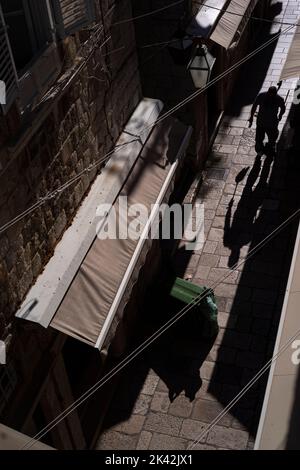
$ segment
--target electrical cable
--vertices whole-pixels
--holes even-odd
[[[289,27],[273,36],[272,38],[264,43],[228,69],[220,74],[206,85],[192,94],[165,113],[155,121],[146,126],[142,129],[141,134],[148,130],[151,130],[156,125],[160,123],[176,111],[201,94],[224,77],[232,72],[241,65],[253,57],[262,50],[269,46],[273,42],[278,39],[278,37],[293,28],[293,26],[289,26]],[[90,171],[90,165],[81,171],[78,175],[76,175],[61,186],[42,198],[40,198],[40,201],[47,201],[56,196],[78,179],[86,172]],[[29,208],[15,218],[0,227],[0,235],[6,230],[30,213],[30,209],[35,210],[34,204],[31,209]],[[113,149],[103,156],[98,162],[96,161],[93,165],[97,166],[105,161],[116,151]],[[121,145],[122,147],[131,143],[139,139],[134,139]]]
[[[216,10],[220,12],[220,13],[224,13],[229,14],[234,16],[243,17],[247,19],[251,19],[257,21],[261,21],[274,24],[287,25],[296,26],[299,24],[297,23],[287,22],[283,22],[279,20],[275,20],[264,18],[256,17],[251,15],[242,14],[235,12],[230,11],[225,8],[226,9],[222,9],[200,2],[196,2],[197,6],[202,6],[206,8]]]
[[[199,304],[214,289],[231,275],[232,272],[236,270],[252,257],[272,239],[292,222],[300,213],[300,209],[298,209],[266,237],[252,249],[242,261],[236,263],[229,272],[220,279],[216,281],[201,294],[176,314],[154,333],[148,338],[117,365],[76,400],[61,413],[23,446],[22,449],[28,449],[33,446],[35,441],[40,439],[64,419],[79,406],[84,402],[113,377],[118,373],[142,352],[147,348],[159,337],[185,315],[195,306]]]
[[[195,440],[188,448],[188,449],[192,450],[219,422],[248,391],[265,373],[271,366],[288,348],[292,343],[300,334],[300,329],[298,329],[294,335],[290,337],[286,343],[280,348],[276,354],[271,357],[271,358],[259,371],[246,385],[230,402],[216,417],[212,422],[208,424]]]

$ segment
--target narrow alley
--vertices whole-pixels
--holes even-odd
[[[253,256],[247,257],[251,250],[287,218],[299,205],[298,183],[299,161],[289,139],[288,121],[296,80],[287,80],[282,83],[279,93],[286,101],[287,109],[281,124],[281,134],[276,155],[257,157],[254,147],[255,128],[247,127],[251,106],[258,92],[278,83],[281,69],[286,58],[292,34],[288,33],[280,36],[278,40],[243,66],[229,106],[224,115],[208,159],[196,201],[204,203],[206,240],[202,251],[192,253],[179,249],[172,261],[177,275],[200,285],[210,286],[224,276],[235,263],[246,260],[215,288],[219,312],[218,319],[220,330],[216,340],[211,344],[205,341],[199,333],[179,326],[169,330],[125,369],[121,375],[97,447],[104,450],[115,449],[168,449],[181,450],[188,449],[205,429],[258,371],[272,355],[296,233],[296,223],[291,224]],[[195,445],[195,449],[231,449],[240,450],[253,448],[267,377],[263,376],[213,428],[203,440]],[[265,26],[258,41],[259,45],[280,30],[280,22],[296,20],[300,12],[300,4],[283,1],[281,13],[275,17],[277,23]],[[143,313],[144,325],[151,324],[151,316],[156,319],[164,312],[155,288]]]

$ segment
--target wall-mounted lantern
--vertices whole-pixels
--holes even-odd
[[[209,82],[212,69],[213,65],[214,65],[215,59],[208,50],[206,45],[202,44],[200,45],[198,44],[195,49],[192,58],[189,63],[187,67],[191,74],[194,84],[196,88],[201,88],[205,86]]]

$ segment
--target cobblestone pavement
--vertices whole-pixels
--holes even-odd
[[[218,318],[220,331],[212,345],[197,337],[197,333],[178,327],[169,331],[122,374],[97,449],[152,449],[184,450],[196,439],[203,428],[210,423],[252,377],[272,353],[290,262],[294,232],[291,228],[283,232],[215,288],[219,310]],[[223,120],[208,162],[198,200],[205,203],[205,228],[206,242],[201,252],[191,253],[179,249],[174,260],[178,275],[189,279],[194,283],[208,285],[220,279],[234,263],[241,259],[297,207],[295,196],[298,186],[296,168],[299,172],[299,165],[288,148],[285,131],[279,143],[279,151],[274,159],[263,156],[259,162],[254,151],[254,130],[248,128],[247,120],[252,102],[259,90],[277,83],[292,36],[290,34],[279,38],[276,46],[265,52],[263,56],[252,60],[243,70],[233,103]],[[252,449],[265,385],[264,381],[253,387],[195,448],[200,449]],[[296,21],[300,11],[298,2],[289,2],[288,8],[283,1],[284,21]],[[280,93],[285,97],[288,90],[294,88],[296,82],[288,81],[283,83]],[[266,33],[266,37],[279,29],[278,24]],[[290,106],[292,98],[291,92],[286,102]]]

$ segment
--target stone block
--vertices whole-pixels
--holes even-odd
[[[150,412],[147,417],[144,427],[145,430],[155,432],[166,434],[173,436],[178,436],[179,434],[182,423],[182,418],[176,417],[168,414],[160,413],[156,413]]]
[[[217,446],[227,448],[234,450],[246,450],[249,437],[248,433],[242,430],[239,430],[216,425],[209,433],[207,439],[207,443]]]

